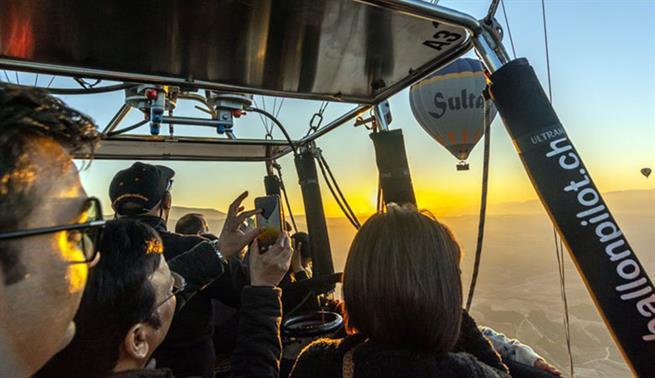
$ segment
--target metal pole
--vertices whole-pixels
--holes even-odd
[[[376,104],[374,108],[374,114],[377,125],[378,131],[389,131],[389,124],[387,121],[385,114],[384,106],[388,107],[389,106],[387,101]]]
[[[274,175],[275,173],[273,164],[274,164],[272,160],[266,160],[265,163],[267,175],[270,176]]]
[[[102,134],[105,135],[110,132],[114,130],[120,123],[128,113],[130,111],[131,107],[130,105],[124,103],[118,111],[113,117],[104,129],[103,128]]]
[[[456,27],[461,28],[465,28],[473,34],[477,32],[480,28],[479,21],[467,14],[451,9],[442,6],[431,4],[421,0],[355,0],[363,3],[367,3],[413,16],[416,16]]]
[[[484,63],[488,71],[492,73],[498,70],[509,61],[506,53],[500,53],[492,48],[487,38],[489,38],[489,33],[483,32],[475,36],[473,40],[476,51]]]
[[[187,117],[167,116],[163,116],[161,123],[167,124],[186,125],[198,126],[209,127],[213,127],[215,128],[222,124],[226,123],[216,120],[199,118]]]

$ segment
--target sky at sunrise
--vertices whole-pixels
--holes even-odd
[[[602,192],[655,188],[655,174],[646,180],[638,171],[645,166],[655,167],[655,17],[655,2],[646,0],[610,1],[546,1],[554,108]],[[482,140],[469,158],[471,169],[466,172],[455,171],[457,160],[422,130],[412,115],[409,103],[409,94],[406,89],[390,99],[393,118],[392,129],[403,128],[412,176],[419,205],[441,215],[476,214],[479,203],[482,168]],[[252,205],[252,197],[263,194],[264,163],[205,163],[165,162],[177,172],[173,191],[174,205],[225,210],[231,200],[245,189],[253,193],[247,205]],[[356,213],[371,213],[375,208],[377,177],[372,144],[365,129],[348,124],[320,139],[318,143]],[[500,203],[535,199],[536,195],[499,117],[492,123],[490,183],[489,190],[490,212]],[[506,7],[517,56],[527,57],[540,77],[543,86],[547,86],[546,59],[540,2],[507,0]],[[93,117],[103,127],[123,102],[123,92],[109,94],[82,96],[64,96],[65,101]],[[108,210],[107,188],[113,173],[132,164],[126,161],[95,161],[81,174],[88,194],[100,196]],[[321,102],[286,99],[278,116],[295,139],[305,135],[311,115],[318,110]],[[280,160],[295,213],[304,213],[292,156],[286,156]],[[239,137],[262,137],[265,133],[260,119],[255,113],[237,121],[235,132]],[[439,4],[482,18],[485,14],[489,1],[442,0]],[[355,105],[331,103],[326,110],[326,123]],[[327,216],[340,216],[339,209],[325,189],[323,196]],[[176,115],[203,116],[190,105],[179,103]],[[188,135],[212,135],[214,131],[187,129]],[[132,111],[124,124],[139,120],[138,111]],[[34,79],[34,74],[20,74],[23,83]],[[69,79],[57,78],[52,85],[66,85]],[[271,110],[274,100],[266,98],[266,108]],[[504,27],[505,20],[500,9],[497,16]],[[511,47],[506,33],[505,44],[511,55]],[[41,77],[39,83],[44,86],[46,78]],[[263,106],[261,97],[257,96],[258,104]],[[282,139],[282,135],[276,131],[276,138]]]

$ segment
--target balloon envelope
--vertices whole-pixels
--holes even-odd
[[[649,177],[652,171],[652,169],[650,168],[642,168],[640,172],[647,178]]]
[[[410,90],[410,104],[414,116],[421,126],[429,135],[446,148],[457,158],[461,160],[467,159],[471,151],[483,135],[485,126],[485,102],[487,109],[486,123],[490,125],[496,114],[496,109],[491,101],[485,101],[482,96],[486,83],[481,63],[476,59],[462,58],[457,60],[420,82],[413,85]]]

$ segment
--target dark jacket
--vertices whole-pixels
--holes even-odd
[[[240,295],[242,288],[249,284],[249,277],[246,269],[237,258],[233,258],[223,265],[223,274],[191,299],[186,304],[175,317],[168,334],[166,338],[154,356],[160,366],[171,368],[176,375],[187,375],[212,376],[212,371],[215,359],[212,337],[213,331],[212,321],[213,317],[211,299],[217,299],[229,306],[239,308],[241,300]],[[189,250],[207,239],[197,236],[175,234],[168,231],[165,223],[161,218],[150,216],[141,216],[139,220],[150,225],[157,230],[163,242],[165,259],[170,260]]]
[[[179,274],[186,280],[186,286],[184,290],[176,295],[176,313],[178,313],[192,297],[205,287],[221,276],[224,272],[225,267],[223,263],[215,252],[214,248],[210,246],[207,242],[201,242],[186,252],[178,255],[174,258],[167,261],[170,270]]]
[[[112,378],[175,378],[171,370],[166,368],[160,369],[137,369],[125,371],[119,373],[115,373],[110,376]]]
[[[344,354],[353,349],[354,376],[358,378],[411,377],[481,377],[489,378],[509,377],[507,369],[489,343],[481,334],[472,318],[464,311],[462,319],[462,328],[459,339],[452,353],[435,354],[400,348],[394,346],[381,344],[366,339],[361,335],[355,335],[336,340],[323,339],[310,344],[299,357],[291,374],[291,378],[301,378],[342,377]]]
[[[267,287],[247,287],[243,289],[241,300],[240,319],[238,330],[237,345],[232,357],[232,377],[277,377],[279,372],[279,363],[281,352],[281,342],[279,334],[279,326],[281,319],[280,289]],[[173,378],[176,376],[168,369],[138,369],[112,374],[111,378]],[[178,374],[176,378],[184,378]]]
[[[313,295],[314,299],[306,297],[311,294],[309,289],[300,290],[294,287],[292,283],[307,280],[311,278],[304,270],[296,273],[288,272],[285,275],[279,285],[283,291],[282,301],[283,309],[283,313],[285,317],[294,314],[318,310],[317,300],[315,295]]]

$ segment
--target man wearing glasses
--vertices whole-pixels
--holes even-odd
[[[41,92],[27,91],[6,86],[0,88],[0,377],[24,377],[32,375],[53,355],[69,343],[75,332],[75,325],[72,321],[79,304],[90,267],[97,263],[99,257],[94,247],[104,224],[98,200],[87,196],[81,186],[77,170],[70,155],[75,151],[92,151],[97,139],[96,128],[89,118],[67,107],[60,101]]]
[[[79,378],[110,377],[135,378],[174,377],[169,369],[145,369],[153,352],[163,340],[172,322],[178,296],[186,286],[185,280],[174,272],[195,262],[182,260],[192,254],[193,250],[167,262],[163,257],[161,240],[156,231],[144,223],[129,219],[107,221],[104,237],[100,245],[103,257],[91,274],[78,312],[75,318],[79,330],[71,344],[58,354],[36,375],[40,378]],[[284,237],[265,253],[251,256],[253,286],[245,288],[242,293],[244,305],[239,326],[239,339],[235,353],[233,376],[268,377],[278,376],[278,361],[281,349],[280,339],[272,336],[277,334],[277,324],[281,316],[279,301],[280,289],[275,288],[288,268],[291,254],[289,238]],[[193,248],[205,247],[206,242]]]
[[[97,247],[102,239],[101,233],[105,225],[98,199],[88,197],[81,186],[77,169],[72,160],[72,154],[81,152],[91,154],[99,138],[92,120],[42,91],[24,89],[9,85],[0,86],[0,377],[22,378],[31,376],[54,355],[69,344],[75,333],[74,317],[80,303],[90,269],[98,263],[100,256]],[[279,324],[269,319],[258,325],[267,332],[261,336],[279,341]],[[279,292],[265,284],[272,281],[269,276],[260,292],[279,305]],[[191,264],[178,264],[178,272],[187,271],[187,280],[199,276]],[[264,277],[270,264],[260,264]],[[212,255],[217,264],[222,260],[212,251]],[[268,359],[259,363],[271,363]]]
[[[243,192],[229,207],[226,220],[218,240],[212,242],[217,254],[223,259],[224,273],[192,299],[187,304],[176,317],[166,339],[155,355],[158,365],[171,368],[176,376],[192,376],[213,377],[215,358],[215,351],[212,338],[213,330],[212,322],[213,312],[211,300],[216,299],[229,306],[240,307],[242,289],[249,284],[250,279],[246,270],[235,256],[258,235],[259,230],[254,229],[243,232],[238,226],[260,210],[243,211],[242,202],[247,197],[247,192]],[[164,255],[168,261],[207,240],[196,235],[181,235],[169,232],[166,223],[172,204],[171,190],[175,171],[165,166],[148,164],[137,162],[130,167],[120,171],[112,179],[109,190],[109,196],[118,219],[136,219],[153,227],[160,234],[164,247]]]

